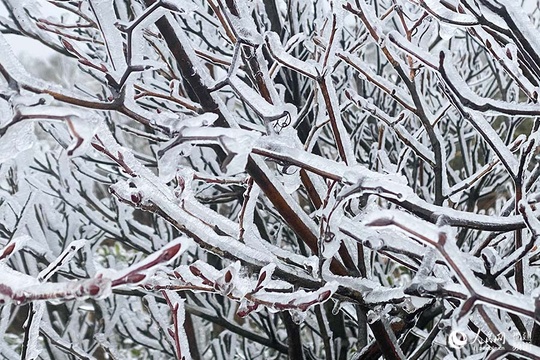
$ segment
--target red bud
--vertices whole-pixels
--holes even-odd
[[[97,285],[95,284],[91,284],[88,288],[88,294],[92,296],[97,296],[100,292],[101,288]]]
[[[192,265],[190,266],[189,267],[189,268],[193,275],[198,276],[200,276],[202,273],[201,272],[196,266]]]
[[[232,279],[232,274],[230,270],[228,270],[225,275],[224,279],[228,284]]]
[[[322,302],[326,300],[330,297],[331,293],[331,291],[329,290],[327,290],[319,294],[318,299],[319,302]]]
[[[15,244],[13,243],[9,245],[4,249],[4,250],[1,256],[0,254],[0,259],[3,259],[8,256],[12,253],[15,247]]]
[[[181,244],[177,244],[173,246],[164,251],[159,257],[158,259],[161,261],[168,261],[177,255],[181,248]]]

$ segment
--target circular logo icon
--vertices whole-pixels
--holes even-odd
[[[467,335],[463,332],[456,330],[452,330],[452,331],[449,335],[448,339],[448,343],[450,347],[456,349],[460,349],[464,347],[467,343],[468,339]]]

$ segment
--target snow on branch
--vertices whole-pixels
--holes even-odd
[[[339,359],[537,358],[540,351],[539,159],[540,10],[506,1],[299,0],[290,2],[222,0],[134,0],[28,1],[0,0],[0,235],[0,359],[244,358]],[[16,49],[21,36],[33,42],[28,54],[20,55]]]

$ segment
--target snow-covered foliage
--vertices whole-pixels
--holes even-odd
[[[0,359],[369,359],[540,358],[540,259],[539,160],[540,10],[533,4],[504,0],[75,0],[4,0],[0,29]],[[15,35],[31,38],[55,51],[57,64],[78,64],[53,67],[53,77],[17,58],[7,40]]]

